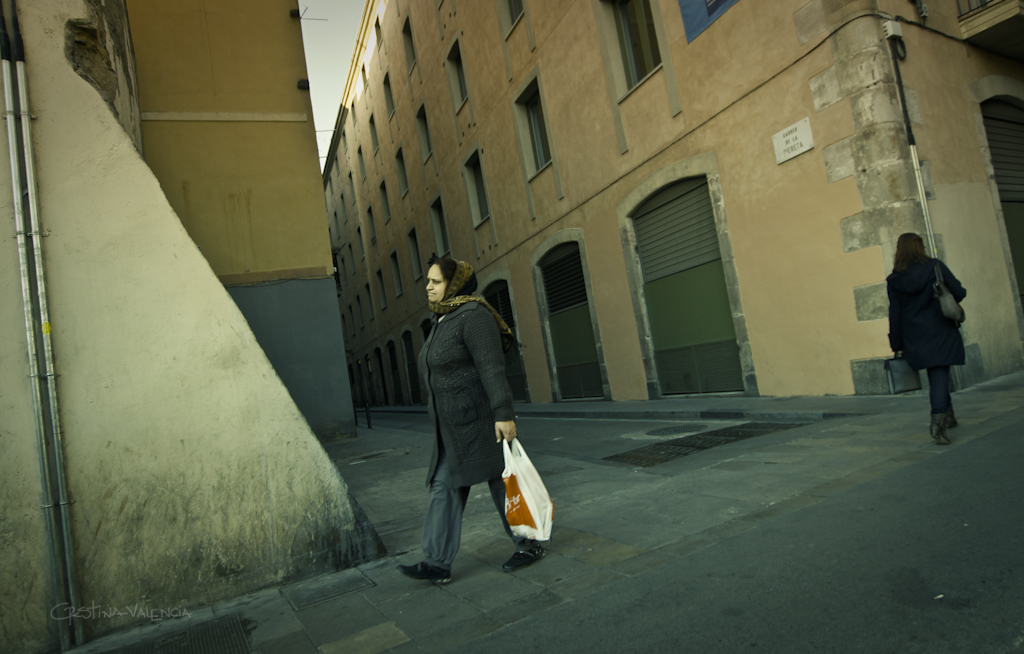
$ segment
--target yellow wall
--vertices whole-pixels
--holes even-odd
[[[308,92],[296,88],[306,74],[299,21],[287,13],[296,6],[293,0],[226,1],[213,4],[194,0],[170,3],[147,0],[129,0],[128,4],[136,51],[146,159],[188,232],[225,284],[250,283],[276,279],[328,277],[332,272],[329,243],[323,224],[324,202],[318,174],[315,135]]]

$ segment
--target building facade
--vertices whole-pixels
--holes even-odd
[[[944,0],[918,5],[900,0],[724,0],[523,0],[403,2],[368,1],[323,179],[354,395],[359,403],[399,404],[423,401],[416,361],[430,320],[422,287],[425,262],[432,252],[470,261],[478,273],[481,294],[502,311],[524,345],[522,364],[508,373],[519,399],[541,402],[583,398],[634,400],[690,393],[735,392],[774,396],[887,392],[882,365],[889,353],[886,284],[899,234],[921,232],[969,289],[963,333],[969,356],[956,381],[961,387],[1022,367],[1024,322],[1019,294],[1024,252],[1020,218],[1024,90],[1019,3]]]
[[[297,5],[292,0],[220,0],[210,3],[173,3],[127,0],[137,60],[144,155],[181,221],[241,310],[271,361],[314,431],[321,437],[355,433],[354,415],[348,383],[328,235],[323,225],[324,200],[319,185],[318,161],[299,17],[289,15]]]

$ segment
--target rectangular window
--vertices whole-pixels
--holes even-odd
[[[510,25],[514,25],[523,11],[521,0],[507,0],[510,18]]]
[[[417,234],[415,228],[408,233],[408,242],[412,271],[414,280],[420,279],[422,275],[422,270],[421,257]]]
[[[340,206],[342,219],[343,223],[348,223],[348,214],[343,193],[340,197]]]
[[[353,326],[353,331],[356,325],[353,310],[353,306],[348,304],[349,323]]]
[[[383,37],[379,19],[375,21],[375,30],[376,44],[378,48],[383,44]]]
[[[489,204],[487,198],[483,172],[478,151],[469,158],[465,165],[464,171],[471,214],[474,227],[490,217]]]
[[[370,243],[372,244],[376,243],[377,237],[375,225],[372,211],[372,207],[368,207],[367,211],[368,231],[370,238]]]
[[[356,299],[356,305],[360,328],[365,328],[365,318],[362,305],[361,296],[357,294]]]
[[[467,99],[468,95],[464,69],[461,55],[460,44],[456,42],[449,52],[447,60],[448,64],[447,69],[456,111],[460,108],[463,102]]]
[[[643,79],[661,63],[661,59],[649,0],[628,0],[616,3],[614,9],[616,25],[627,85],[630,90]]]
[[[417,114],[416,121],[417,131],[423,162],[432,154],[432,145],[428,122],[426,112],[425,105],[422,106]]]
[[[407,17],[403,27],[403,39],[407,65],[407,68],[410,72],[416,61],[416,54],[411,27],[410,21]]]
[[[380,196],[385,224],[391,220],[391,216],[390,205],[388,195],[386,188],[386,183],[382,181],[379,189],[380,191]]]
[[[355,272],[355,259],[353,251],[352,244],[350,243],[348,244],[349,254],[349,258],[352,262],[352,268],[351,273],[354,274]],[[357,227],[357,236],[359,239],[361,245],[361,234],[359,234],[359,230]]]
[[[374,118],[371,114],[369,121],[369,128],[371,139],[372,147],[375,154],[379,148],[379,142],[376,128]]]
[[[355,198],[354,183],[351,171],[348,175],[349,188],[350,192],[350,196],[355,203]]]
[[[368,88],[368,78],[366,68],[364,64],[361,69],[362,80],[364,89]]]
[[[343,145],[344,151],[348,152],[347,151],[347,140],[346,133],[344,129],[342,129],[341,134],[341,140]]]
[[[401,147],[396,153],[395,157],[396,161],[396,168],[399,184],[400,193],[404,196],[409,187],[404,155]]]
[[[362,179],[366,180],[366,170],[363,156],[361,147],[359,147],[357,151],[357,157]]]
[[[351,106],[351,114],[354,127],[357,121],[356,108],[356,103],[354,100]]]
[[[362,236],[361,227],[357,227],[357,239],[360,246],[361,259],[365,259],[366,252],[365,247]]]
[[[449,241],[445,217],[442,202],[439,197],[432,205],[430,210],[435,240],[436,252],[438,256],[442,256],[450,251]]]
[[[395,110],[393,94],[389,74],[384,76],[383,86],[385,102],[389,118],[393,115]]]
[[[403,288],[397,252],[392,252],[390,257],[391,261],[391,268],[395,290],[395,296],[398,297],[403,294]]]
[[[550,162],[550,152],[548,143],[543,110],[538,82],[534,80],[516,102],[522,106],[525,115],[526,139],[529,142],[534,174]]]
[[[372,296],[369,282],[365,283],[365,288],[368,300],[368,306],[369,320],[373,321],[375,317],[374,305],[372,300]]]
[[[348,267],[346,263],[345,255],[340,255],[339,258],[340,264],[339,275],[342,280],[346,279],[348,274]]]
[[[376,277],[378,286],[378,290],[379,302],[381,309],[385,309],[387,306],[385,287],[382,269],[380,267],[376,273]]]

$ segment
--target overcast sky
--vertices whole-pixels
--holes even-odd
[[[300,11],[303,11],[302,28],[310,92],[322,168],[328,150],[357,36],[364,5],[364,0],[299,0]]]

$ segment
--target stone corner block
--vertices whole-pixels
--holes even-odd
[[[825,31],[827,24],[827,19],[822,4],[822,0],[813,0],[794,13],[794,20],[800,44],[803,45],[813,37]]]
[[[810,78],[809,85],[815,109],[814,111],[819,112],[841,100],[845,97],[840,86],[835,66],[833,66]]]
[[[889,305],[886,286],[886,282],[877,283],[853,288],[857,317],[858,321],[866,321],[883,319],[888,317],[888,309]]]
[[[852,136],[826,146],[823,150],[823,155],[828,183],[832,183],[854,175],[856,169],[851,142]]]

